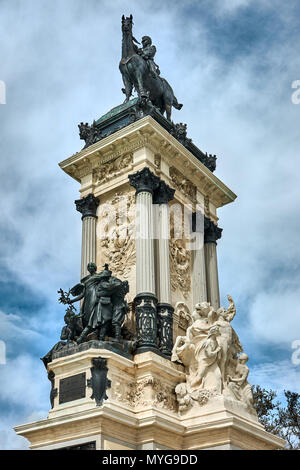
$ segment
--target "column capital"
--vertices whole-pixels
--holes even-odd
[[[217,243],[216,241],[221,238],[223,229],[217,226],[213,221],[206,217],[204,217],[204,243]]]
[[[159,187],[160,178],[150,171],[149,167],[144,167],[143,169],[133,174],[128,175],[129,181],[131,186],[133,186],[136,190],[136,194],[143,192],[149,192],[153,195],[154,191]]]
[[[96,219],[96,214],[97,208],[99,204],[99,199],[95,197],[91,192],[90,194],[89,194],[85,197],[74,201],[76,206],[76,210],[80,212],[82,215],[82,219],[89,216],[90,217],[95,217]]]
[[[155,189],[153,196],[153,203],[156,204],[167,204],[172,200],[174,199],[175,189],[174,189],[167,185],[165,181],[160,179],[158,189]]]

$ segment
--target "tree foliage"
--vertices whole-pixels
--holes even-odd
[[[289,391],[284,391],[285,399],[285,404],[282,404],[279,400],[275,401],[277,397],[277,392],[273,390],[268,390],[256,385],[253,389],[254,404],[260,423],[265,427],[266,431],[270,432],[282,438],[286,441],[286,448],[290,450],[295,449],[300,449],[300,394]]]

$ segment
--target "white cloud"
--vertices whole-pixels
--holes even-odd
[[[295,287],[297,288],[283,289],[276,291],[272,290],[269,292],[261,292],[256,296],[249,313],[249,326],[252,330],[258,341],[265,341],[272,344],[283,345],[289,347],[293,341],[300,338],[300,307],[299,303],[300,293],[300,286]]]
[[[1,417],[0,426],[0,450],[29,450],[29,442],[26,438],[17,435],[13,428],[17,425],[37,421],[37,420],[45,418],[45,411],[38,411],[27,415],[22,416],[22,423],[20,421],[20,414],[16,413],[10,413],[4,417]]]
[[[30,322],[27,320],[25,324],[24,318],[17,315],[11,314],[6,314],[0,310],[0,336],[1,340],[6,341],[18,340],[27,341],[25,340],[33,341],[37,341],[41,339],[41,335],[36,331],[32,329],[28,328]]]
[[[254,3],[256,1],[254,0],[217,0],[217,7],[218,11],[224,14],[233,13],[234,11],[234,13],[242,7],[246,7]]]
[[[238,194],[237,202],[219,210],[220,224],[224,229],[218,248],[222,297],[229,291],[240,308],[234,324],[238,334],[241,323],[244,335],[252,338],[250,358],[256,354],[256,341],[267,346],[266,350],[271,356],[277,345],[289,347],[289,341],[300,338],[297,277],[300,255],[299,234],[299,107],[291,103],[291,83],[299,78],[300,56],[296,52],[297,22],[292,6],[272,1],[257,2],[246,0],[206,2],[210,13],[238,16],[240,8],[254,3],[262,5],[281,21],[281,31],[266,29],[262,38],[248,53],[224,58],[220,52],[222,44],[230,41],[231,37],[219,36],[220,49],[212,48],[209,23],[190,12],[188,17],[182,13],[186,5],[193,8],[198,2],[164,3],[154,7],[153,2],[131,2],[129,11],[120,0],[98,2],[90,1],[83,11],[81,1],[51,2],[51,8],[43,2],[29,1],[17,10],[11,1],[2,6],[0,55],[4,58],[0,77],[7,85],[7,104],[1,107],[1,164],[3,176],[0,189],[3,231],[0,254],[2,267],[9,272],[9,277],[1,270],[1,280],[14,279],[45,295],[46,309],[27,323],[25,334],[18,316],[2,316],[6,338],[28,338],[36,341],[40,323],[49,333],[49,341],[57,342],[59,332],[54,333],[57,320],[57,288],[66,289],[78,280],[80,269],[81,221],[73,203],[78,197],[79,185],[61,171],[56,164],[84,146],[76,134],[79,121],[91,121],[121,102],[123,96],[121,92],[122,82],[118,67],[121,49],[120,19],[122,14],[134,14],[134,33],[138,40],[144,34],[150,34],[157,48],[156,59],[164,77],[168,79],[184,109],[173,112],[173,120],[188,123],[188,136],[203,150],[218,155],[216,175]],[[40,360],[22,355],[0,370],[5,386],[0,397],[17,406],[24,394],[26,416],[30,415],[35,404],[48,399],[49,385]],[[276,365],[255,366],[252,375],[263,383],[274,383],[274,388],[288,384],[293,389],[293,368],[281,362]]]
[[[6,365],[0,365],[0,376],[1,384],[0,393],[1,411],[0,434],[0,445],[1,449],[24,449],[28,448],[28,442],[23,438],[16,435],[13,429],[14,426],[46,418],[50,407],[49,395],[50,391],[50,383],[47,378],[47,374],[42,363],[39,358],[34,358],[26,353],[22,355],[18,355],[15,359],[7,361]]]
[[[285,360],[283,361],[275,361],[271,363],[261,363],[252,367],[249,376],[249,382],[254,385],[259,385],[263,388],[272,389],[278,392],[278,397],[282,399],[284,390],[291,390],[289,391],[300,393],[300,367],[295,367],[291,361]]]
[[[23,354],[7,361],[6,365],[0,366],[1,381],[0,396],[0,401],[7,401],[12,405],[20,405],[31,412],[33,412],[37,403],[39,403],[39,407],[46,404],[49,397],[50,383],[47,378],[47,374],[42,362],[39,358],[34,358],[27,354]]]

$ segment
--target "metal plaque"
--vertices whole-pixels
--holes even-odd
[[[71,401],[86,397],[86,373],[82,373],[76,375],[64,378],[59,381],[59,404],[65,403]]]

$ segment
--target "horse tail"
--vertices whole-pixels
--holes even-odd
[[[173,101],[172,105],[173,105],[175,109],[180,110],[182,108],[183,104],[178,103],[177,99],[173,94]]]

